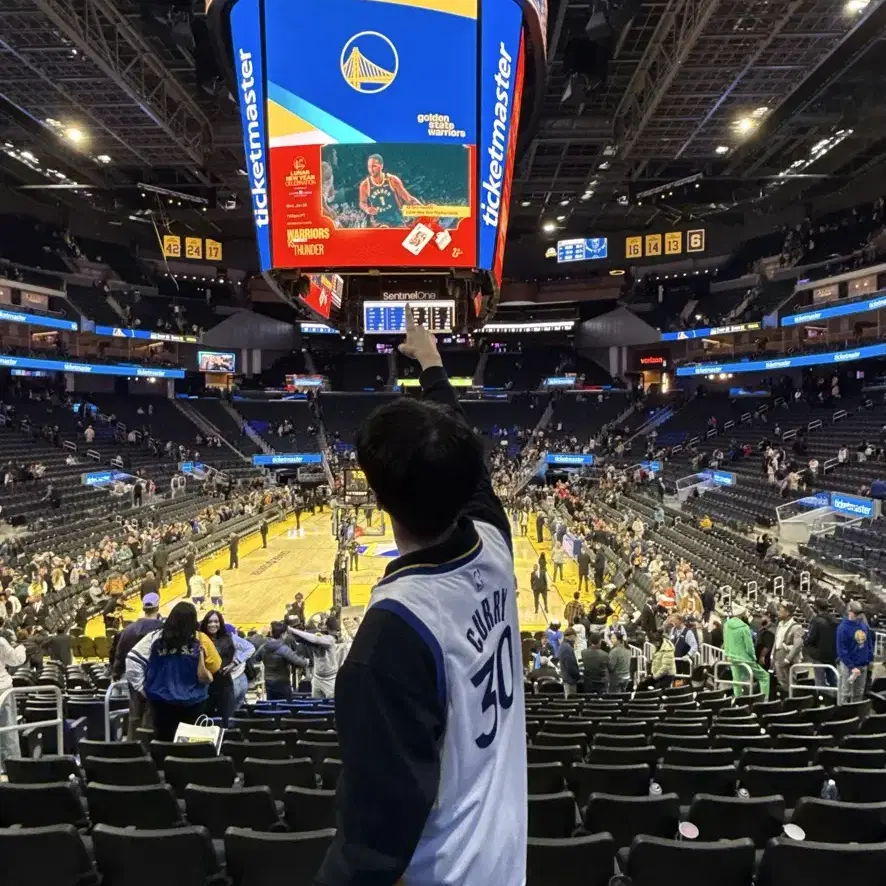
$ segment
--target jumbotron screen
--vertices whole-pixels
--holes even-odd
[[[526,32],[536,48],[536,69],[544,68],[545,0],[444,0],[432,3],[415,0],[331,0],[310,4],[281,0],[216,0],[211,7],[213,15],[223,8],[229,19],[230,47],[238,91],[261,269],[351,272],[361,268],[482,269],[500,280],[508,206],[523,88]],[[306,40],[311,44],[306,60],[299,60],[297,47]]]
[[[455,300],[434,300],[411,303],[380,301],[368,301],[363,303],[364,329],[365,334],[406,334],[406,308],[411,307],[417,323],[434,333],[443,333],[452,332],[455,318]]]

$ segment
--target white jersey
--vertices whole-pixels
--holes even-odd
[[[481,543],[458,561],[433,570],[433,594],[427,578],[405,567],[401,577],[396,572],[375,587],[369,605],[387,608],[402,616],[428,644],[437,662],[438,684],[445,695],[446,726],[441,749],[441,775],[436,801],[403,879],[404,886],[491,886],[524,886],[526,874],[527,806],[527,769],[523,678],[513,556],[500,531],[487,523],[474,522]]]
[[[215,598],[222,598],[224,583],[222,576],[213,574],[209,579],[208,584],[210,597]]]
[[[196,573],[189,578],[189,588],[192,598],[203,599],[206,595],[206,586],[205,581],[199,573]]]

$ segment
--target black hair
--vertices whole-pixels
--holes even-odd
[[[602,641],[600,633],[596,632],[592,632],[588,638],[588,645],[592,647],[600,646]]]
[[[434,540],[452,526],[475,492],[485,472],[482,444],[460,416],[439,404],[407,398],[400,398],[375,410],[358,431],[356,442],[357,460],[380,504],[410,535],[419,540]]]
[[[193,604],[186,601],[179,601],[170,612],[162,627],[160,641],[167,650],[172,651],[189,646],[195,640],[197,632],[197,611]]]
[[[376,160],[384,166],[384,160],[382,155],[378,153],[372,153],[367,159],[367,164],[371,160]]]
[[[271,637],[274,639],[278,639],[284,636],[287,630],[286,626],[283,622],[277,621],[272,621],[270,627]]]

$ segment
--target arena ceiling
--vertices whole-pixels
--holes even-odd
[[[590,48],[580,42],[596,4],[582,0],[553,0],[550,11],[550,65],[539,130],[522,162],[515,185],[512,218],[516,229],[531,233],[544,224],[586,233],[642,227],[659,214],[671,222],[690,215],[697,217],[782,189],[792,199],[824,174],[836,188],[858,154],[867,165],[879,158],[880,139],[886,134],[883,103],[886,2],[878,0],[736,0],[641,0],[628,26],[617,35],[607,65],[592,45],[594,74],[564,99],[571,69],[583,66]],[[701,181],[654,198],[638,201],[638,193],[701,173]]]
[[[746,0],[629,0],[634,15],[605,55],[594,54],[594,76],[573,81],[573,94],[564,99],[570,71],[587,62],[586,24],[603,0],[551,0],[549,15],[549,67],[539,127],[516,172],[511,218],[515,235],[537,232],[545,223],[559,231],[592,233],[642,228],[662,216],[669,222],[687,221],[761,199],[792,199],[839,188],[849,177],[879,164],[885,156],[886,0]],[[208,199],[207,216],[230,235],[245,236],[250,231],[238,115],[233,99],[212,75],[200,2],[140,0],[0,0],[0,176],[7,187],[30,186],[29,197],[77,205],[89,184],[89,198],[105,209],[130,210],[139,205],[139,181],[184,191]],[[700,173],[699,181],[644,201],[638,197],[643,191]],[[203,212],[203,207],[165,205],[170,214]]]

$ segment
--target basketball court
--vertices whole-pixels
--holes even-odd
[[[245,630],[254,627],[265,631],[271,620],[283,618],[287,604],[300,592],[305,597],[305,610],[308,615],[329,610],[333,597],[331,577],[337,547],[332,532],[332,517],[328,509],[315,515],[302,515],[300,530],[293,517],[270,526],[267,549],[262,547],[260,534],[255,533],[241,540],[239,570],[228,570],[228,549],[198,563],[198,569],[207,581],[216,569],[221,569],[224,580],[224,613],[228,622]],[[554,583],[549,580],[548,611],[535,614],[529,579],[541,549],[546,551],[551,575],[549,538],[540,546],[533,538],[514,535],[515,563],[521,629],[534,631],[545,628],[551,619],[562,620],[566,603],[577,588],[578,575],[576,563],[569,559],[564,566],[565,581]],[[369,535],[380,528],[377,512],[365,535],[358,537],[360,549],[358,568],[350,571],[350,605],[363,607],[368,603],[373,586],[382,577],[386,566],[398,555],[388,519],[385,534]],[[161,591],[162,610],[165,615],[177,601],[185,598],[184,576],[178,573]],[[87,632],[92,637],[105,632],[102,618],[91,619]],[[139,601],[135,598],[129,601],[132,610],[126,614],[127,621],[138,617]],[[208,600],[201,613],[210,609]]]

